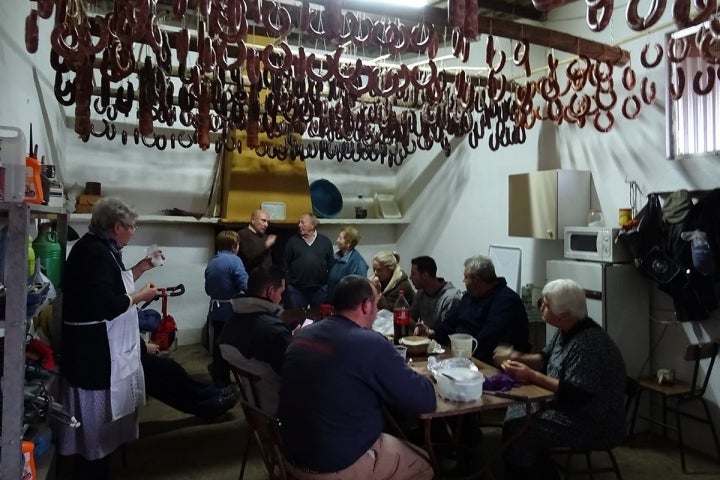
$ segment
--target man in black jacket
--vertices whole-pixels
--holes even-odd
[[[257,267],[249,275],[247,295],[231,300],[234,314],[225,326],[219,340],[222,356],[232,365],[259,375],[263,379],[258,383],[259,407],[268,412],[274,414],[277,408],[282,362],[285,351],[292,339],[292,333],[279,317],[284,309],[279,305],[285,286],[284,272],[276,267]]]

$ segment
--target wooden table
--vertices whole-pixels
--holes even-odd
[[[526,405],[526,420],[525,427],[503,442],[490,461],[486,462],[481,471],[470,478],[479,478],[490,473],[490,468],[495,461],[512,442],[524,433],[532,421],[531,410],[531,403],[553,399],[554,395],[551,391],[532,385],[522,385],[502,393],[511,394],[514,398],[499,397],[485,392],[479,399],[467,402],[452,401],[440,396],[436,386],[437,406],[435,411],[418,415],[424,424],[425,446],[427,450],[436,475],[440,475],[438,464],[431,436],[432,432],[431,424],[433,419],[444,418],[463,415],[471,413],[503,409],[513,405]],[[480,372],[487,378],[499,373],[499,369],[473,358],[473,363],[477,366]],[[430,379],[431,375],[427,367],[427,361],[415,361],[412,366],[413,370]]]

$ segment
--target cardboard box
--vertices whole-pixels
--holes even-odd
[[[91,213],[92,207],[96,202],[102,198],[100,195],[91,195],[83,194],[78,196],[76,208],[76,213]]]

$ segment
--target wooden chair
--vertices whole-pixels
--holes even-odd
[[[620,470],[612,448],[602,449],[576,449],[569,447],[555,447],[548,450],[554,456],[563,456],[566,460],[561,463],[556,461],[555,465],[565,478],[569,477],[576,474],[583,474],[593,479],[594,474],[614,473],[617,480],[622,480],[622,475]],[[625,396],[625,403],[624,403],[626,414],[629,413],[638,390],[638,384],[636,380],[630,377],[626,377]],[[601,465],[593,464],[593,457],[603,453],[609,459]],[[585,467],[575,466],[573,463],[573,458],[582,455],[585,460]]]
[[[703,397],[707,388],[720,345],[718,341],[708,343],[692,344],[687,346],[684,357],[685,361],[694,362],[692,379],[689,383],[676,379],[671,383],[658,383],[656,377],[644,377],[638,379],[639,389],[635,402],[630,429],[630,435],[634,432],[636,418],[640,417],[652,423],[663,427],[663,433],[666,437],[668,429],[677,431],[682,469],[684,473],[688,473],[686,468],[685,447],[682,431],[681,417],[689,418],[706,425],[710,428],[718,455],[720,458],[720,442],[706,401]],[[643,391],[662,396],[662,422],[638,414],[638,408]],[[701,403],[704,413],[703,417],[687,411],[684,407],[693,403]],[[704,374],[700,372],[701,360],[710,359]],[[667,416],[668,412],[675,414],[675,425],[668,424]]]
[[[267,470],[270,476],[271,480],[286,480],[290,478],[285,468],[283,457],[281,452],[282,440],[279,420],[256,407],[242,400],[241,405],[252,434],[259,449]]]
[[[257,389],[257,383],[261,381],[261,377],[251,372],[230,364],[230,368],[236,384],[240,390],[242,401],[259,409],[263,408],[262,407]],[[241,468],[239,476],[239,480],[243,480],[249,452],[251,444],[253,431],[246,413],[246,420],[248,423],[248,431],[246,439]]]

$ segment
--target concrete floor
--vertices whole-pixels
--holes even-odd
[[[127,464],[123,467],[119,457],[114,458],[114,480],[229,480],[238,478],[247,430],[241,409],[238,405],[217,422],[209,423],[176,411],[153,399],[149,398],[146,406],[141,410],[140,421],[141,438],[128,446],[126,456]],[[689,469],[698,473],[690,475],[682,475],[678,454],[673,443],[658,436],[641,433],[614,451],[625,480],[695,479],[700,480],[720,478],[720,463],[699,455],[689,455],[688,460]],[[192,375],[201,380],[209,380],[205,367],[209,360],[209,354],[199,345],[179,347],[173,355]],[[269,479],[256,448],[251,448],[245,478],[249,480]],[[498,433],[491,431],[486,432],[484,443],[491,449]],[[595,475],[600,479],[614,477],[611,475]],[[503,478],[499,470],[495,478]]]

